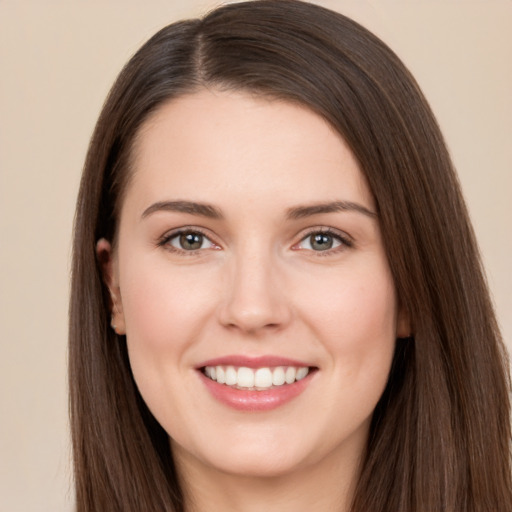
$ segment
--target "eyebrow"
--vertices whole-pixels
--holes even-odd
[[[320,214],[348,211],[352,211],[363,214],[372,218],[377,218],[377,214],[364,206],[358,203],[347,201],[335,201],[310,205],[304,206],[299,206],[291,208],[287,210],[287,218],[294,220]]]
[[[335,201],[329,202],[289,208],[286,215],[287,219],[296,220],[320,214],[331,213],[346,211],[353,211],[363,214],[372,218],[376,218],[377,214],[360,204],[348,201]],[[219,209],[210,204],[181,200],[175,201],[163,201],[157,202],[145,209],[141,216],[143,219],[152,214],[159,211],[164,211],[186,213],[193,215],[197,215],[213,219],[222,219],[223,215]]]
[[[223,217],[222,213],[214,206],[207,204],[181,200],[175,201],[163,201],[157,202],[145,209],[141,216],[143,219],[156,212],[161,211],[178,212],[201,216],[214,219],[222,219]]]

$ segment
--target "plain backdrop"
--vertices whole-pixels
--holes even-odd
[[[67,416],[66,353],[68,287],[71,232],[75,198],[86,147],[101,105],[113,80],[133,52],[159,28],[177,19],[200,15],[220,3],[209,0],[0,0],[0,512],[65,512],[73,510],[70,455]],[[512,0],[409,0],[352,1],[328,0],[316,2],[353,17],[381,37],[399,54],[419,81],[438,118],[457,167],[480,244],[501,325],[508,346],[512,347],[512,168]]]

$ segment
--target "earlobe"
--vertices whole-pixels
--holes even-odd
[[[111,243],[104,238],[100,238],[96,245],[96,255],[101,267],[103,280],[109,292],[110,298],[110,303],[111,325],[116,334],[125,335],[125,324],[119,282],[117,267]]]

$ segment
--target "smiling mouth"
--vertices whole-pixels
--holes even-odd
[[[252,368],[221,365],[215,366],[206,366],[201,369],[202,373],[208,378],[218,383],[237,389],[249,391],[264,391],[283,386],[289,385],[301,380],[308,376],[315,368],[303,366],[284,366]]]

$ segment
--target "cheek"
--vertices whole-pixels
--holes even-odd
[[[165,260],[161,262],[145,257],[138,258],[133,253],[121,269],[122,280],[121,284],[123,311],[125,316],[127,349],[131,368],[137,387],[150,411],[169,434],[179,438],[187,435],[181,421],[176,421],[176,411],[180,411],[180,416],[188,409],[194,397],[190,390],[194,390],[190,353],[211,318],[212,293],[216,292],[203,284],[212,280],[211,270],[208,278],[202,271],[171,267]]]
[[[313,294],[310,286],[304,288],[302,295],[308,304],[308,308],[302,307],[303,310],[310,310],[308,316],[310,324],[323,331],[325,338],[333,341],[337,347],[344,345],[343,341],[353,340],[354,344],[359,345],[361,341],[371,342],[389,338],[395,338],[396,326],[396,301],[393,283],[390,275],[386,268],[379,268],[375,271],[371,272],[364,268],[345,272],[332,273],[326,277],[324,282],[317,280]]]
[[[396,336],[396,299],[393,283],[387,265],[371,265],[372,272],[366,267],[354,269],[349,273],[340,272],[325,283],[324,289],[328,292],[314,294],[314,301],[310,295],[307,301],[310,306],[301,308],[307,312],[307,321],[310,329],[314,331],[314,338],[320,340],[329,357],[331,368],[339,384],[332,389],[351,389],[352,397],[373,407],[380,396],[386,384],[394,352]]]
[[[201,329],[211,316],[212,300],[212,290],[204,286],[206,277],[196,270],[192,272],[185,268],[172,269],[166,262],[153,261],[149,258],[138,258],[131,256],[120,270],[123,277],[121,284],[123,312],[125,318],[127,342],[131,368],[142,395],[159,395],[164,396],[170,391],[165,385],[169,378],[182,378],[186,375],[188,350],[199,337]]]
[[[211,290],[203,284],[210,281],[198,271],[192,272],[188,268],[177,269],[163,263],[142,260],[139,264],[135,261],[126,263],[123,274],[125,278],[122,284],[122,303],[128,333],[139,342],[156,349],[175,348],[186,341],[200,325],[199,319],[207,314],[212,305]]]

